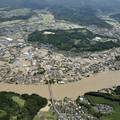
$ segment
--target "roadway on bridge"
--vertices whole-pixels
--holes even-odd
[[[111,88],[109,87],[120,85],[120,71],[113,71],[109,72],[106,72],[97,74],[93,76],[91,76],[87,78],[85,78],[77,82],[70,83],[61,85],[52,85],[52,90],[54,98],[55,99],[62,99],[67,96],[67,97],[74,98],[74,99],[80,95],[82,95],[87,92],[92,91],[101,90],[99,89],[107,88]],[[48,86],[46,85],[18,85],[12,84],[0,83],[0,91],[11,91],[22,94],[26,93],[30,94],[35,93],[40,95],[49,99],[50,96],[48,90]]]

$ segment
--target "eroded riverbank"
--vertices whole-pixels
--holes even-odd
[[[120,71],[112,71],[110,72],[106,72],[97,74],[81,80],[81,81],[71,83],[60,85],[52,85],[53,94],[55,99],[62,99],[67,96],[67,97],[74,98],[79,97],[77,96],[82,95],[87,92],[92,91],[96,91],[104,88],[108,88],[113,86],[120,85]],[[11,84],[1,83],[0,86],[0,91],[11,91],[22,94],[26,93],[30,94],[35,93],[40,95],[49,99],[48,85],[23,85],[17,84],[19,85]]]

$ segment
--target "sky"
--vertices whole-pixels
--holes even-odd
[[[35,4],[37,7],[42,6],[47,4],[48,6],[51,5],[55,5],[70,6],[74,7],[85,6],[89,6],[99,8],[120,8],[120,0],[0,0],[0,7],[9,7],[13,6],[12,7],[31,6],[33,5],[35,8]]]

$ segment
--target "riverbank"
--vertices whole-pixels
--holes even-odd
[[[70,83],[61,85],[52,85],[53,94],[55,99],[62,99],[67,96],[68,97],[75,99],[76,98],[80,95],[82,95],[87,92],[92,91],[96,91],[105,88],[110,88],[114,86],[120,85],[120,71],[110,71],[112,72],[107,72],[101,73],[91,76],[87,78],[85,78],[77,82]],[[19,85],[12,84],[0,83],[0,91],[11,91],[22,94],[26,93],[29,94],[35,93],[41,96],[45,97],[49,99],[49,97],[48,86],[46,85],[23,85],[17,84]]]

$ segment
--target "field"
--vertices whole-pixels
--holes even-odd
[[[112,107],[113,109],[112,113],[106,114],[97,113],[95,110],[91,112],[93,113],[90,114],[96,115],[100,117],[100,120],[120,120],[120,103],[119,105],[120,101],[120,95],[115,95],[114,93],[114,95],[103,93],[95,92],[97,93],[93,92],[90,92],[92,93],[86,93],[85,96],[87,98],[91,105],[90,104],[90,108],[89,110],[93,109],[94,107],[95,106],[99,104],[108,105]]]
[[[47,99],[41,97],[35,94],[29,95],[25,94],[21,95],[11,92],[0,92],[0,120],[19,120],[17,119],[22,120],[33,120],[33,119],[39,110],[45,106],[46,106],[47,102]]]
[[[41,114],[41,115],[34,116],[36,117],[32,120],[54,120],[54,115],[50,112],[44,112],[42,113]]]

